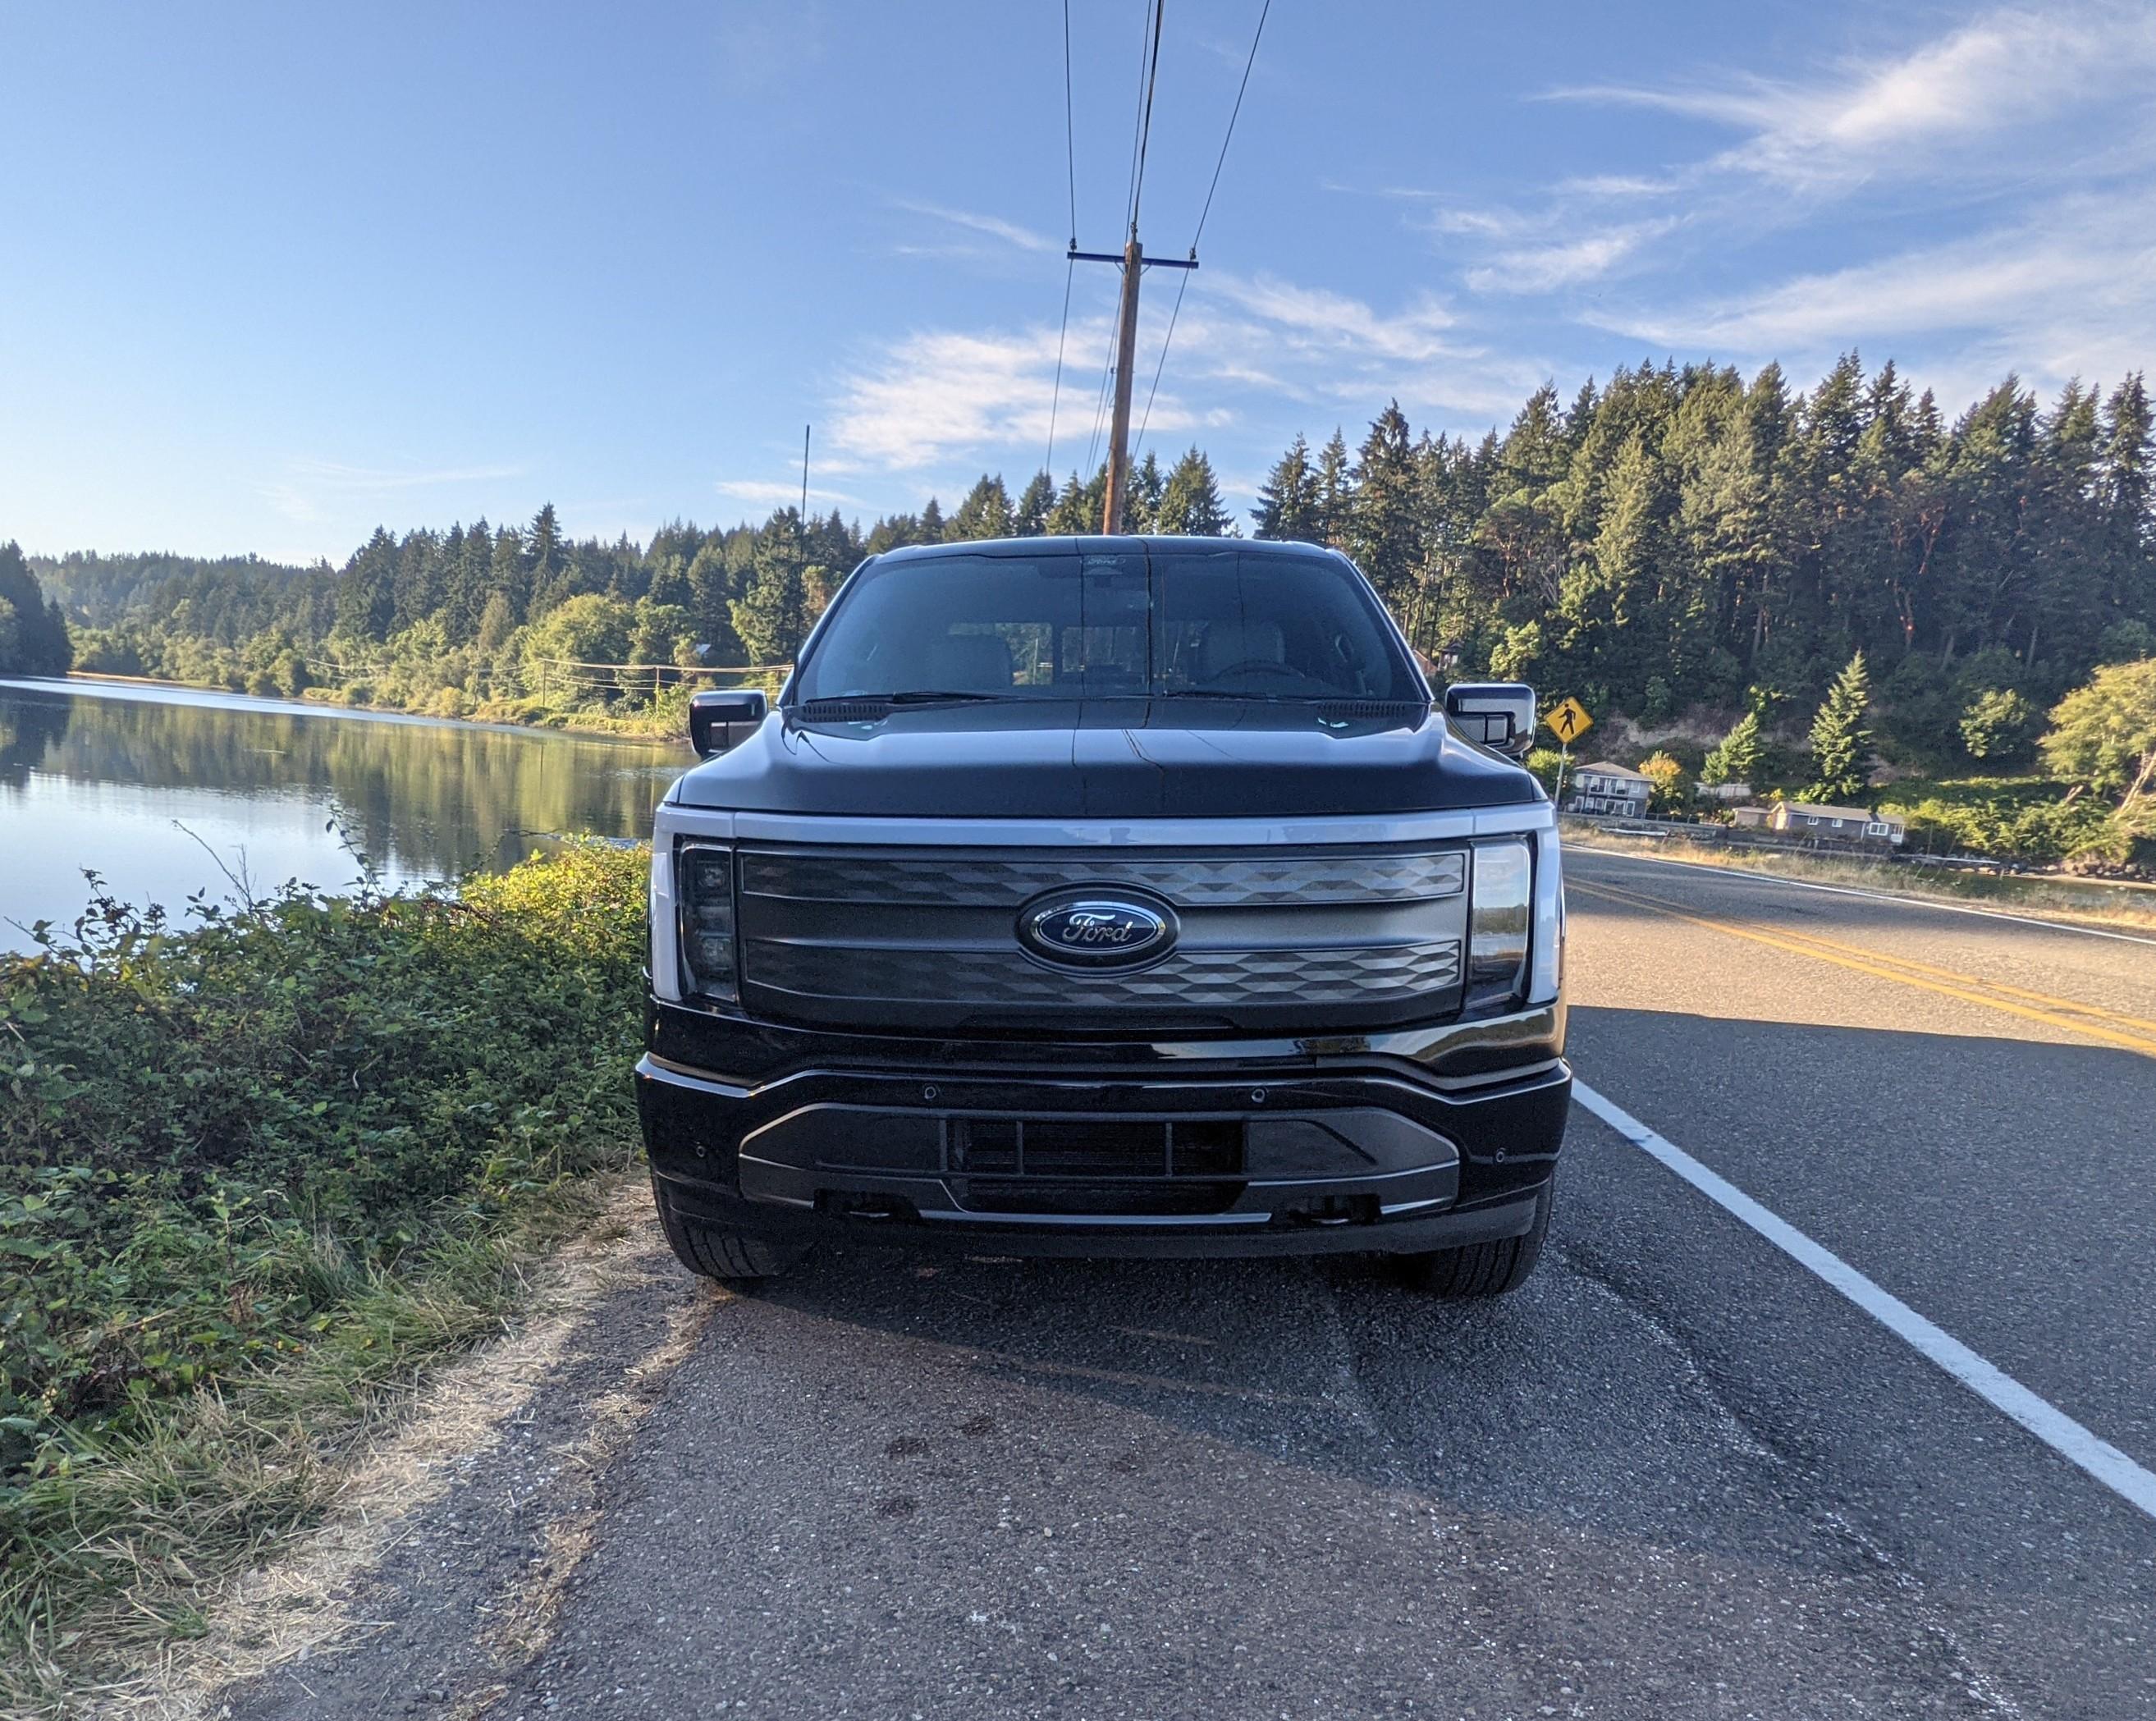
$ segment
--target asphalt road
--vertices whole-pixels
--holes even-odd
[[[1628,1140],[1576,1107],[1550,1253],[1516,1297],[1465,1308],[1422,1300],[1368,1265],[925,1264],[868,1251],[826,1256],[762,1297],[710,1300],[688,1349],[601,1478],[576,1563],[520,1657],[469,1652],[495,1606],[480,1576],[545,1541],[478,1467],[366,1603],[382,1630],[352,1653],[241,1695],[239,1717],[466,1712],[635,1717],[1599,1717],[2023,1716],[2112,1721],[2156,1714],[2156,1520],[2027,1432]],[[1571,855],[1573,1056],[1583,1080],[2102,1441],[2156,1471],[2156,945],[1577,851]],[[662,1273],[603,1320],[581,1366],[649,1338],[657,1302],[691,1294]]]

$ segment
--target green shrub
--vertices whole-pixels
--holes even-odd
[[[264,902],[227,908],[195,902],[182,923],[100,896],[69,934],[39,927],[40,954],[0,962],[0,1656],[31,1582],[49,1598],[78,1544],[83,1477],[154,1435],[178,1400],[260,1379],[273,1364],[344,1341],[389,1289],[490,1236],[525,1200],[578,1174],[634,1157],[635,1129],[626,1073],[639,1037],[644,855],[592,844],[446,891],[336,900],[292,886]]]

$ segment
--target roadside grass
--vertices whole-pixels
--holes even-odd
[[[1560,821],[1567,846],[1625,855],[1662,858],[1805,881],[1844,885],[1924,901],[1948,902],[2107,928],[2156,932],[2156,889],[2128,884],[1926,871],[1916,866],[1849,857],[1826,857],[1761,847],[1737,848],[1686,840],[1682,836],[1644,837],[1608,833],[1591,822],[1568,817]]]
[[[199,904],[186,927],[106,901],[37,958],[0,964],[0,1714],[76,1713],[165,1646],[205,1631],[207,1600],[223,1580],[320,1517],[354,1454],[413,1400],[429,1367],[516,1323],[555,1246],[588,1228],[638,1151],[626,1071],[637,1039],[643,942],[642,853],[590,845],[447,892],[336,901],[294,889],[227,910]]]

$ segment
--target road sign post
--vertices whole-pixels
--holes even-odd
[[[1568,697],[1548,712],[1543,720],[1560,741],[1560,761],[1553,799],[1561,808],[1565,779],[1568,772],[1570,741],[1584,735],[1593,726],[1594,719],[1577,699]]]

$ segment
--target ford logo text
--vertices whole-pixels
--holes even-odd
[[[1065,891],[1034,901],[1019,912],[1017,930],[1019,942],[1032,956],[1058,966],[1082,969],[1133,967],[1163,958],[1172,949],[1178,930],[1173,913],[1164,902],[1157,905],[1122,895]]]

